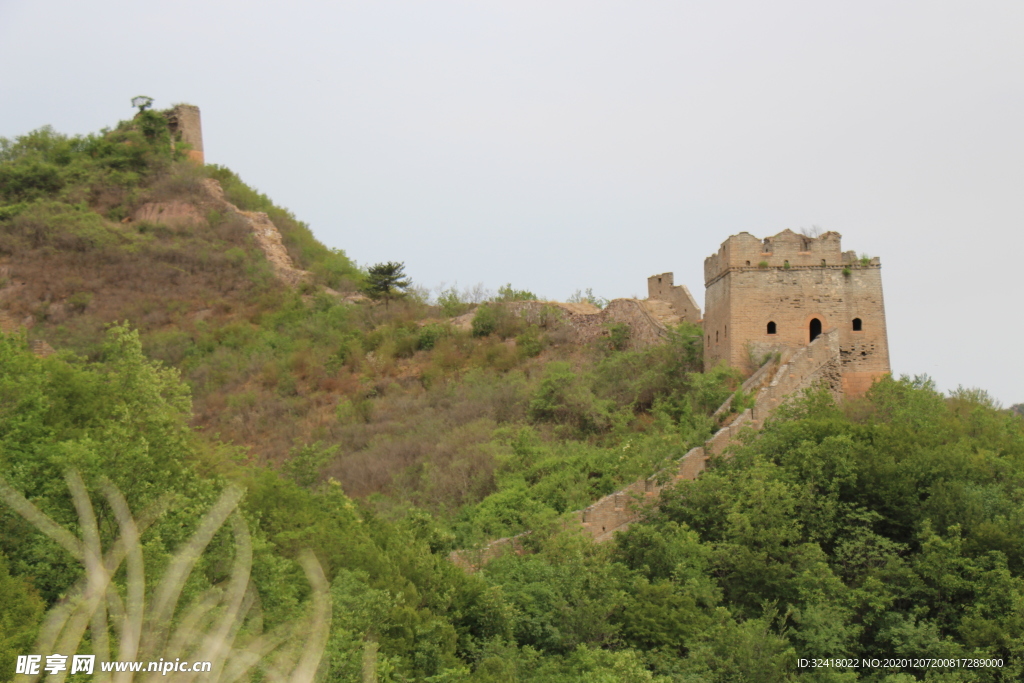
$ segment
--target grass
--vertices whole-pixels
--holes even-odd
[[[330,590],[322,569],[311,552],[300,559],[313,592],[308,617],[278,626],[273,633],[263,633],[260,603],[244,599],[255,590],[250,581],[253,547],[247,523],[236,510],[244,493],[237,487],[228,487],[196,525],[196,530],[170,560],[159,579],[147,578],[143,558],[143,538],[149,526],[167,507],[166,503],[140,520],[133,517],[122,492],[108,481],[103,486],[105,498],[116,519],[121,537],[105,549],[101,547],[96,513],[81,476],[72,470],[65,479],[78,511],[82,540],[52,519],[0,478],[0,499],[82,564],[84,575],[46,615],[36,644],[39,651],[70,653],[89,651],[100,661],[174,661],[213,662],[212,675],[231,680],[257,667],[275,679],[312,682],[326,645],[331,619]],[[220,528],[228,521],[234,538],[234,555],[225,589],[200,593],[181,612],[180,623],[169,625],[198,559]],[[110,582],[125,564],[126,586],[124,599]],[[127,672],[117,680],[135,681],[134,673]],[[124,616],[115,629],[110,617]],[[216,619],[203,618],[212,611]]]

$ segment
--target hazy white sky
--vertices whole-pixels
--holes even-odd
[[[182,100],[201,106],[207,162],[226,165],[310,224],[318,238],[362,263],[402,260],[415,281],[432,288],[443,282],[496,287],[507,282],[556,299],[588,286],[603,297],[645,295],[646,276],[670,270],[702,300],[702,263],[728,235],[745,230],[758,236],[815,225],[844,234],[844,248],[882,257],[893,372],[932,375],[944,391],[960,385],[984,387],[1006,404],[1024,401],[1021,304],[1024,246],[1024,13],[1023,2],[690,2],[426,1],[410,2],[50,0],[0,0],[0,136],[12,137],[48,123],[65,133],[89,133],[131,116],[130,97],[147,93],[161,108]]]

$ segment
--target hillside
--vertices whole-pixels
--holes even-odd
[[[328,250],[314,240],[308,228],[222,167],[200,167],[184,159],[186,149],[172,150],[164,118],[149,111],[103,135],[71,140],[44,129],[7,144],[4,150],[4,241],[0,249],[5,276],[0,298],[6,321],[24,324],[31,339],[95,359],[105,325],[121,320],[138,330],[148,356],[179,368],[193,391],[194,425],[213,438],[243,447],[250,461],[282,465],[294,452],[316,448],[325,476],[333,476],[353,496],[381,493],[450,512],[495,490],[498,461],[510,437],[494,437],[499,424],[506,435],[523,428],[596,441],[644,428],[655,398],[699,366],[699,360],[681,339],[678,359],[668,378],[647,378],[651,386],[631,386],[615,363],[638,363],[567,345],[553,321],[546,330],[496,310],[492,334],[477,336],[444,320],[471,308],[451,292],[442,311],[413,296],[388,306],[349,303],[365,275],[341,252]],[[555,510],[580,506],[667,456],[645,454],[589,483],[579,482]],[[560,361],[556,374],[577,404],[543,418],[530,417],[530,403],[550,362]],[[705,435],[712,425],[698,421],[677,441],[680,448]],[[705,414],[729,393],[723,385],[700,399]],[[533,296],[508,287],[504,299]],[[600,377],[584,376],[600,364]]]
[[[863,398],[838,405],[828,393],[812,391],[781,410],[698,479],[663,488],[661,505],[606,544],[594,544],[561,517],[677,461],[731,416],[711,414],[730,395],[735,413],[749,403],[736,372],[723,367],[703,374],[702,331],[684,322],[657,343],[631,343],[629,326],[607,325],[577,344],[563,312],[508,284],[487,303],[469,303],[451,289],[432,304],[414,290],[390,302],[366,298],[368,270],[317,242],[309,228],[223,167],[194,164],[160,112],[145,112],[95,136],[67,137],[45,128],[0,145],[0,461],[0,588],[9,599],[0,608],[0,681],[16,656],[47,640],[41,617],[99,572],[54,526],[105,548],[127,532],[126,508],[144,521],[137,561],[155,574],[165,571],[190,535],[211,526],[205,549],[165,616],[186,631],[179,649],[196,657],[218,628],[203,609],[226,619],[223,661],[259,663],[259,677],[312,680],[299,653],[324,652],[320,680],[545,681],[858,681],[967,680],[948,667],[930,672],[918,665],[821,671],[797,668],[797,658],[880,656],[1000,659],[1001,666],[972,670],[972,680],[1019,681],[1024,660],[1024,419],[973,390],[942,397],[926,379],[883,380]],[[450,564],[449,553],[523,531],[524,554],[506,554],[472,575]],[[105,625],[89,616],[73,641],[82,651],[114,653],[131,634]],[[120,615],[141,578],[115,570],[103,611]],[[285,643],[247,660],[272,632]],[[147,653],[172,656],[149,640]],[[329,623],[317,606],[334,606]]]

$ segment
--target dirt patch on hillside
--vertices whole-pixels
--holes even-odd
[[[252,232],[259,247],[263,251],[275,274],[280,280],[293,287],[297,286],[311,278],[311,273],[295,267],[282,241],[281,234],[266,213],[243,211],[225,199],[220,183],[213,179],[205,179],[202,183],[210,202],[217,208],[240,216],[246,223]]]

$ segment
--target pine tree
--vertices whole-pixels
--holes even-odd
[[[365,291],[373,298],[383,298],[387,309],[390,300],[402,296],[411,285],[411,280],[407,279],[404,272],[404,263],[392,262],[379,263],[369,268],[366,280]]]

